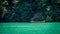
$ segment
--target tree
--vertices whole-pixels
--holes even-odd
[[[1,19],[0,20],[3,21],[15,21],[20,22],[18,21],[23,22],[29,22],[33,16],[33,15],[37,13],[41,13],[41,11],[44,17],[44,20],[48,22],[50,19],[50,23],[52,20],[53,22],[56,21],[56,22],[60,21],[60,0],[0,0],[0,17]],[[48,16],[49,16],[49,17],[48,18]]]

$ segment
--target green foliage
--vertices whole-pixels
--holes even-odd
[[[57,22],[60,21],[60,0],[0,0],[0,17],[1,19],[0,20],[3,21],[20,21],[25,22],[25,21],[29,22],[33,16],[34,14],[42,12],[44,17],[44,20],[48,22],[49,20],[49,22],[54,21],[52,22],[57,21]],[[39,20],[39,19],[40,18],[36,19]],[[48,16],[50,17],[47,17]]]

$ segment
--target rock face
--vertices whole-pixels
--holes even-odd
[[[45,22],[45,16],[43,16],[43,14],[41,12],[39,13],[34,14],[33,19],[32,17],[31,22]]]

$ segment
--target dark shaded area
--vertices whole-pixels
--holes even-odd
[[[30,22],[33,17],[35,21],[42,21],[45,20],[45,22],[60,22],[60,2],[58,3],[57,1],[59,1],[59,0],[53,0],[53,1],[51,0],[42,1],[42,0],[17,0],[18,2],[16,2],[14,3],[14,0],[6,0],[7,2],[5,2],[5,0],[2,0],[0,1],[1,5],[0,5],[0,8],[1,10],[0,10],[0,13],[1,15],[0,15],[0,22]],[[34,18],[34,16],[36,13],[42,13],[43,18],[41,17],[38,18],[38,17]],[[6,10],[7,10],[7,13],[5,13],[5,11],[3,11],[4,9],[1,9],[5,7]],[[6,4],[2,4],[4,1],[5,3],[9,3],[7,5]],[[50,9],[47,9],[49,7]],[[2,14],[5,14],[2,16]],[[2,7],[1,7],[2,6]],[[40,16],[40,15],[39,15]],[[37,18],[37,19],[36,18]]]

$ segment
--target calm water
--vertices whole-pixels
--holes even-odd
[[[60,34],[60,23],[0,23],[0,34]]]

